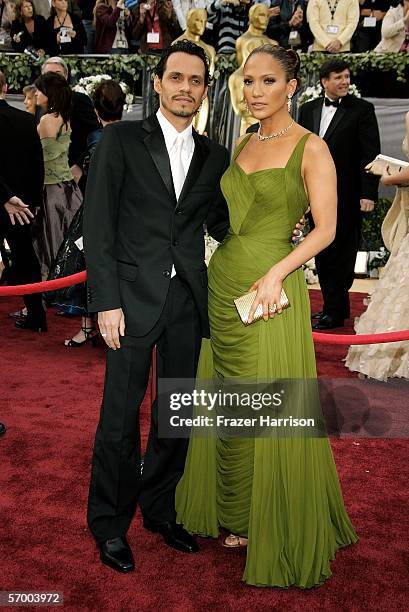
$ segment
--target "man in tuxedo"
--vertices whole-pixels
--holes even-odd
[[[8,280],[8,284],[28,284],[42,281],[39,261],[33,247],[30,224],[34,216],[32,210],[42,206],[43,198],[44,165],[42,147],[37,131],[35,121],[31,114],[14,108],[6,102],[7,85],[5,76],[0,71],[0,131],[2,142],[0,149],[0,240],[6,239],[11,251],[12,262],[12,270]],[[27,315],[24,319],[15,321],[16,327],[35,331],[47,331],[46,317],[41,294],[24,295],[24,300],[27,310]]]
[[[192,119],[206,96],[209,79],[208,61],[202,48],[189,41],[180,41],[164,51],[156,70],[154,86],[161,102],[158,112],[142,121],[122,122],[106,127],[90,166],[84,208],[84,249],[88,273],[88,304],[90,312],[97,312],[101,333],[108,346],[105,386],[100,418],[95,440],[88,509],[88,524],[99,546],[102,562],[119,571],[126,572],[134,569],[133,554],[125,538],[138,502],[141,509],[146,529],[161,534],[168,545],[184,552],[198,551],[197,542],[176,521],[174,502],[175,489],[184,469],[188,440],[159,438],[157,434],[158,409],[156,401],[152,407],[151,428],[141,476],[139,410],[147,385],[153,348],[156,344],[158,377],[194,379],[202,337],[209,336],[207,308],[207,274],[204,256],[203,224],[207,222],[208,232],[218,240],[223,239],[228,227],[228,210],[220,189],[220,178],[230,162],[228,151],[192,130]]]
[[[315,260],[323,297],[323,309],[312,316],[315,320],[313,328],[319,330],[330,329],[344,325],[344,320],[350,317],[349,290],[353,284],[355,263],[361,235],[362,213],[372,212],[378,192],[378,178],[365,172],[364,168],[380,151],[380,142],[378,126],[373,105],[348,93],[350,84],[350,71],[347,63],[342,60],[331,60],[324,63],[320,71],[320,79],[324,92],[324,96],[301,105],[298,122],[309,130],[321,136],[327,143],[337,170],[338,209],[336,238],[333,243],[316,256]]]

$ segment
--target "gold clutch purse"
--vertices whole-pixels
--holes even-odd
[[[394,174],[400,172],[404,168],[406,168],[409,164],[408,162],[387,156],[379,154],[376,158],[365,167],[365,172],[379,176],[381,176],[389,168],[389,174]]]
[[[237,309],[239,315],[244,325],[249,325],[248,320],[249,313],[258,291],[254,290],[241,296],[234,300],[234,303]],[[290,304],[289,300],[283,288],[281,291],[280,302],[281,307],[284,309],[288,308]],[[261,319],[263,314],[262,304],[259,304],[255,312],[254,317],[252,323]]]

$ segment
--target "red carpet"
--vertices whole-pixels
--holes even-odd
[[[0,441],[0,590],[63,591],[65,610],[149,611],[252,610],[319,611],[408,610],[408,512],[407,461],[409,445],[407,440],[336,440],[332,442],[347,507],[360,538],[358,544],[339,553],[332,564],[333,576],[324,586],[308,591],[252,588],[241,584],[244,558],[243,551],[228,551],[212,540],[201,540],[201,553],[190,556],[167,548],[159,537],[144,531],[137,516],[129,533],[137,564],[137,571],[129,575],[119,575],[100,564],[97,550],[87,530],[85,516],[91,449],[98,416],[104,365],[103,346],[66,350],[61,341],[77,329],[78,321],[49,315],[49,333],[42,336],[14,329],[14,323],[6,314],[20,305],[20,299],[0,300],[1,351],[0,358],[1,386],[0,421],[7,423],[8,431]],[[341,363],[347,348],[317,347],[318,370],[321,376],[352,376]],[[351,296],[354,316],[362,310],[362,293]],[[312,297],[314,309],[318,306],[319,293],[314,291]]]

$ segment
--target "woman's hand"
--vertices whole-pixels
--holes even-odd
[[[75,38],[76,36],[76,31],[72,29],[70,29],[68,30],[68,34],[71,38]]]
[[[399,176],[399,172],[396,172],[392,173],[389,166],[386,166],[386,167],[381,177],[380,182],[385,185],[396,185],[397,183],[396,178],[398,174]]]
[[[259,304],[262,304],[263,310],[263,318],[266,322],[269,318],[273,318],[276,313],[280,315],[282,311],[281,302],[281,294],[283,279],[282,275],[279,273],[276,267],[272,267],[266,274],[254,283],[250,289],[251,291],[257,290],[257,294],[249,313],[248,324],[253,321],[254,314]]]

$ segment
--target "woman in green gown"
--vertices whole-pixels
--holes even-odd
[[[209,313],[211,338],[203,340],[197,379],[229,380],[316,379],[316,366],[311,330],[308,294],[301,266],[333,241],[336,224],[336,175],[333,162],[325,142],[292,121],[289,113],[292,97],[297,87],[298,56],[294,52],[264,44],[251,53],[244,67],[244,96],[251,112],[260,122],[259,133],[245,135],[238,143],[232,163],[222,178],[221,186],[229,207],[230,227],[226,237],[213,256],[209,266]],[[327,436],[238,437],[196,436],[192,433],[185,470],[176,492],[177,519],[189,532],[217,538],[221,527],[232,533],[223,542],[228,547],[248,546],[243,580],[250,585],[306,588],[321,584],[331,575],[330,563],[337,549],[358,541],[345,509],[330,445]],[[258,304],[262,304],[264,319],[245,327],[238,316],[233,300],[251,289],[258,291],[249,318],[249,323]],[[315,228],[297,248],[292,247],[290,232],[310,204]],[[291,306],[282,312],[279,300],[283,287]]]

